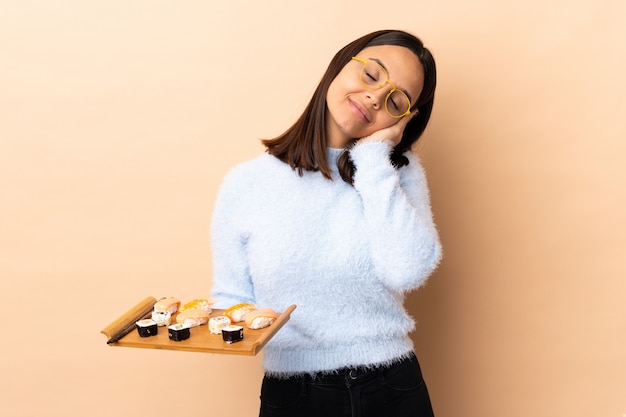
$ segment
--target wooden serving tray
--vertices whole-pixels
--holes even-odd
[[[289,319],[291,313],[297,305],[290,305],[284,312],[280,313],[277,319],[267,328],[255,330],[247,328],[244,323],[237,323],[244,328],[244,337],[242,341],[229,344],[223,341],[221,334],[211,334],[207,324],[190,328],[190,338],[177,342],[169,339],[167,326],[158,327],[158,335],[147,337],[140,337],[135,327],[135,322],[143,318],[149,317],[157,300],[153,297],[148,297],[127,312],[101,331],[108,339],[108,345],[114,346],[172,350],[255,356],[264,346]],[[225,310],[215,309],[211,312],[211,317],[222,315]],[[172,318],[172,324],[175,324],[175,314]]]

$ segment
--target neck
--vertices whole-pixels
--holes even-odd
[[[345,148],[351,142],[352,138],[347,137],[338,127],[335,123],[330,122],[331,115],[327,111],[326,118],[326,125],[325,127],[326,131],[326,135],[328,139],[328,146],[336,149]]]

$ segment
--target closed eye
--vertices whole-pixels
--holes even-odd
[[[390,101],[392,105],[395,110],[398,110],[398,106],[393,99],[388,100]]]

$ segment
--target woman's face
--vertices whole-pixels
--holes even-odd
[[[352,60],[346,64],[330,85],[326,97],[327,106],[326,129],[329,140],[329,146],[336,148],[342,148],[349,144],[352,140],[368,136],[379,130],[383,129],[397,123],[400,119],[392,117],[385,108],[385,101],[387,96],[393,88],[392,84],[399,90],[404,91],[413,105],[421,93],[424,77],[423,68],[417,56],[410,50],[404,47],[389,45],[367,47],[355,56],[361,59],[377,62],[387,71],[390,84],[385,82],[384,75],[380,83],[385,83],[381,88],[374,89],[361,82],[361,70],[364,65],[362,61]]]

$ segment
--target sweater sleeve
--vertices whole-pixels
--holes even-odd
[[[246,253],[247,237],[245,226],[245,217],[240,211],[247,207],[243,199],[246,195],[242,182],[243,178],[232,171],[225,178],[220,188],[214,208],[211,225],[211,248],[213,272],[212,298],[216,301],[215,308],[227,308],[232,305],[244,302],[254,303],[254,291],[249,271]]]
[[[379,278],[388,288],[397,291],[409,291],[422,285],[437,266],[442,256],[442,249],[433,219],[425,173],[416,155],[411,152],[404,154],[409,160],[409,165],[396,169],[392,164],[389,157],[392,147],[386,142],[370,142],[355,146],[351,151],[350,156],[356,168],[353,185],[361,197],[374,267]]]

